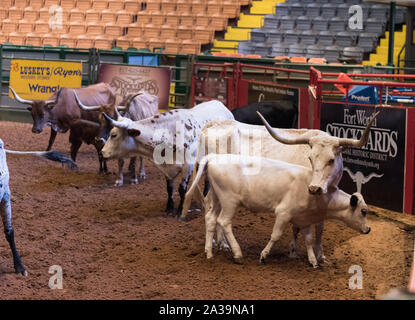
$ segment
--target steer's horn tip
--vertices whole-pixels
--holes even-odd
[[[110,117],[104,112],[102,113],[105,118],[111,122],[114,120]]]

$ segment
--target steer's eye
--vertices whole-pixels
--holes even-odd
[[[333,165],[334,163],[334,159],[330,159],[328,162],[329,165]]]
[[[111,133],[111,138],[116,138],[117,134],[113,133],[112,135]]]
[[[367,210],[366,209],[362,209],[361,212],[363,216],[366,216],[367,212]]]

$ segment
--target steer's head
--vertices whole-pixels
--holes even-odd
[[[118,120],[114,120],[105,114],[103,114],[113,127],[110,132],[109,137],[104,146],[101,152],[104,158],[122,158],[126,156],[135,149],[136,144],[135,143],[134,138],[140,135],[141,131],[135,128],[132,120],[118,115]]]
[[[341,220],[353,229],[358,231],[363,234],[367,234],[372,230],[367,224],[366,213],[367,215],[368,209],[367,205],[365,202],[363,196],[359,193],[355,193],[347,199],[347,210],[339,212],[338,218]]]
[[[131,102],[135,97],[141,93],[130,96],[126,99],[124,99],[120,106],[115,106],[116,98],[114,94],[110,94],[109,102],[105,104],[94,106],[87,106],[82,103],[76,93],[74,92],[77,103],[81,110],[90,112],[95,111],[100,111],[98,118],[100,123],[100,127],[99,134],[95,139],[95,143],[102,148],[109,138],[110,132],[113,127],[112,122],[108,120],[108,117],[117,120],[121,119],[120,111],[128,111]],[[107,115],[107,117],[103,115]]]
[[[288,144],[308,144],[310,147],[309,159],[312,167],[312,177],[308,188],[311,194],[320,194],[327,193],[329,186],[337,186],[342,176],[343,168],[342,152],[345,148],[352,147],[358,148],[364,146],[368,139],[371,125],[379,112],[375,113],[367,125],[360,139],[359,140],[333,137],[324,132],[313,132],[305,133],[299,136],[294,137],[287,137],[282,135],[276,130],[272,128],[258,111],[258,114],[272,137],[281,143]]]
[[[33,120],[32,133],[41,133],[44,126],[50,124],[50,119],[52,118],[50,113],[54,107],[57,103],[61,92],[63,88],[61,88],[58,92],[53,94],[48,100],[29,100],[23,99],[19,97],[13,88],[9,87],[15,98],[15,99],[21,103],[29,105],[27,108],[30,112],[32,116]]]

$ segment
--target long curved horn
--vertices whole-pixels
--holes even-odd
[[[281,136],[277,131],[273,129],[265,119],[260,112],[257,111],[257,113],[261,119],[261,120],[264,124],[267,130],[273,138],[281,143],[286,144],[308,144],[309,142],[309,138],[300,136],[295,138],[289,138]]]
[[[79,107],[83,110],[88,111],[95,111],[100,110],[101,106],[85,106],[79,99],[74,89],[73,93],[74,91],[75,98]]]
[[[113,126],[118,127],[124,129],[128,129],[128,124],[124,123],[114,120],[106,114],[104,113],[102,113],[104,116]]]
[[[117,107],[115,107],[115,112],[118,120],[121,116],[121,114],[119,112],[119,108]]]
[[[34,102],[31,100],[27,100],[23,99],[17,95],[17,94],[13,88],[9,86],[9,88],[12,92],[14,96],[17,101],[23,104],[28,104],[32,105]]]
[[[140,91],[139,93],[133,95],[126,101],[125,106],[122,110],[120,107],[120,111],[121,110],[125,111],[124,110],[128,111],[131,103],[136,97],[144,93]]]
[[[58,101],[60,95],[63,89],[63,87],[59,89],[56,95],[55,99],[51,100],[46,100],[45,102],[45,106],[51,105],[52,104],[56,104]]]
[[[339,145],[345,147],[363,147],[366,143],[368,139],[370,131],[370,129],[376,117],[380,112],[381,111],[377,111],[372,117],[366,127],[360,139],[361,140],[343,138],[339,140]]]

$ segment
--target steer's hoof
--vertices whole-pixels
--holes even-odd
[[[20,266],[15,266],[15,270],[16,274],[20,274],[26,277],[28,276],[28,272],[27,271],[24,267],[23,265],[18,265]]]
[[[143,180],[141,181],[146,180],[146,174],[140,174],[140,180]]]
[[[123,186],[123,181],[117,180],[116,181],[114,185],[115,187],[119,187]]]
[[[243,257],[234,257],[233,260],[235,264],[237,264],[242,265],[244,261],[243,262]]]
[[[318,261],[321,263],[323,263],[327,265],[331,265],[332,264],[331,261],[324,256],[320,257],[319,256]]]
[[[175,215],[174,209],[167,209],[166,212],[166,216],[170,216],[174,217]]]
[[[136,177],[135,179],[131,179],[130,182],[130,184],[135,185],[139,183],[138,179]]]
[[[186,217],[181,215],[181,216],[178,217],[178,220],[184,222],[186,222]]]

